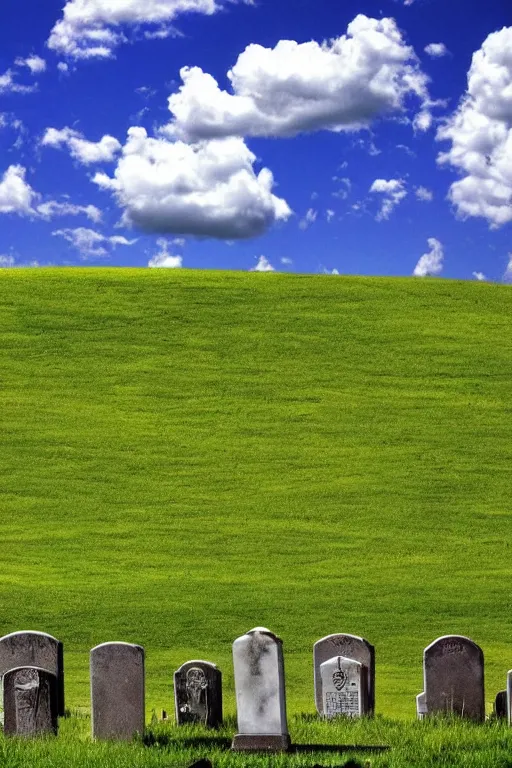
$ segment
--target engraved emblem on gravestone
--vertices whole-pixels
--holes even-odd
[[[366,700],[367,682],[367,668],[356,660],[341,656],[336,656],[323,663],[320,668],[323,701],[322,714],[328,718],[341,715],[355,717],[367,714],[368,709]]]
[[[437,639],[424,650],[424,690],[428,714],[441,713],[453,714],[480,721],[485,718],[484,681],[484,661],[482,649],[466,636],[448,635]]]
[[[318,713],[324,714],[324,700],[322,690],[322,680],[320,672],[320,667],[322,663],[336,656],[340,656],[353,659],[361,663],[366,669],[367,688],[366,699],[368,711],[364,713],[372,716],[375,706],[375,649],[368,641],[361,637],[340,633],[329,635],[317,641],[313,647],[315,702]]]
[[[57,680],[55,676],[42,669],[27,667],[10,670],[4,677],[4,731],[6,735],[27,736],[27,737],[57,732]]]
[[[222,674],[215,664],[203,661],[190,661],[182,665],[174,674],[175,710],[177,725],[188,723],[200,723],[208,727],[215,728],[222,724]]]

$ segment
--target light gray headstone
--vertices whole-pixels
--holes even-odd
[[[214,728],[219,727],[222,723],[222,674],[215,664],[205,661],[198,660],[186,662],[174,673],[175,714],[177,724],[198,723]]]
[[[122,642],[109,642],[97,646],[91,650],[90,659],[92,718],[92,738],[106,739],[131,740],[136,733],[143,734],[145,722],[145,693],[144,650],[141,646]]]
[[[337,655],[353,659],[361,663],[368,669],[367,680],[367,698],[368,714],[373,715],[375,708],[375,650],[373,645],[363,638],[354,635],[337,633],[329,635],[319,640],[314,644],[313,651],[315,702],[318,713],[322,714],[322,684],[320,672],[320,665]]]
[[[239,733],[234,738],[233,749],[258,750],[284,750],[290,747],[286,710],[284,664],[282,641],[274,634],[267,629],[259,627],[238,638],[233,645],[233,656],[238,728]]]
[[[57,708],[57,680],[56,676],[42,669],[34,667],[23,667],[9,670],[3,677],[4,707],[4,735],[30,737],[52,733],[57,734],[58,713]]]
[[[322,686],[323,717],[330,718],[340,715],[355,717],[367,715],[367,668],[356,660],[340,656],[336,656],[320,665],[320,670]]]
[[[416,704],[417,718],[421,720],[426,716],[427,712],[426,701],[426,696],[424,691],[416,696]]]
[[[46,633],[34,631],[19,631],[0,637],[0,678],[12,669],[20,667],[37,667],[51,673],[57,677],[58,715],[64,715],[64,675],[63,644],[54,637]]]
[[[512,727],[512,670],[510,670],[507,675],[507,714],[508,724]]]
[[[481,648],[465,636],[450,635],[441,637],[428,646],[424,652],[424,689],[428,714],[441,713],[450,713],[480,721],[485,718],[484,683],[484,660]]]

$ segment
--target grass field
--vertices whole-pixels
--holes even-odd
[[[2,520],[0,587],[0,634],[22,629],[46,630],[65,642],[67,706],[88,709],[88,651],[95,644],[111,640],[137,641],[146,647],[148,710],[172,709],[172,671],[190,657],[218,662],[224,674],[226,712],[234,714],[231,642],[255,625],[266,625],[284,639],[289,712],[313,712],[312,643],[337,630],[364,635],[377,647],[377,712],[396,718],[415,717],[415,696],[422,688],[422,649],[439,634],[466,633],[482,646],[486,657],[486,696],[489,707],[512,665],[511,601],[512,443],[512,290],[506,286],[433,280],[277,275],[169,270],[37,269],[0,271],[0,505]]]

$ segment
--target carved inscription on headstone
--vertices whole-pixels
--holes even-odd
[[[451,635],[439,638],[424,650],[424,676],[427,713],[443,713],[455,714],[476,720],[483,720],[485,715],[484,690],[484,662],[482,650],[471,640],[462,636]]]
[[[215,728],[222,724],[222,675],[216,665],[205,661],[189,661],[181,666],[174,674],[175,711],[177,724],[198,723]]]
[[[63,644],[54,637],[46,633],[34,631],[19,631],[0,637],[0,678],[11,669],[27,666],[35,667],[46,670],[57,677],[58,712],[60,716],[64,715],[64,677]]]
[[[319,714],[323,714],[323,705],[322,682],[320,671],[321,664],[336,656],[341,656],[359,661],[367,670],[367,691],[366,695],[368,714],[373,714],[375,706],[375,650],[373,645],[363,638],[348,634],[331,634],[319,640],[314,644],[313,652],[315,698],[316,707]]]
[[[366,714],[367,669],[359,662],[342,656],[337,656],[323,663],[320,668],[322,682],[323,710],[322,714],[328,718],[340,715],[355,717]]]
[[[233,656],[238,727],[239,733],[234,737],[233,750],[257,750],[280,751],[287,750],[290,745],[287,722],[282,641],[266,628],[258,627],[236,640],[233,645]]]
[[[28,737],[57,732],[57,678],[44,670],[31,667],[23,667],[7,672],[3,679],[4,703],[4,734],[9,735],[24,736]]]

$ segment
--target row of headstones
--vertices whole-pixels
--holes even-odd
[[[28,735],[57,731],[58,716],[64,714],[64,675],[62,643],[44,632],[18,632],[0,638],[0,676],[3,681],[5,734]],[[287,721],[282,641],[266,628],[255,628],[233,643],[234,674],[239,732],[233,742],[234,749],[286,749],[289,745]],[[90,657],[93,738],[128,739],[144,729],[145,707],[144,648],[128,643],[104,643],[92,649]],[[375,705],[375,648],[363,638],[345,634],[334,634],[319,640],[314,646],[315,703],[319,714],[325,717],[373,715]],[[418,717],[439,712],[452,713],[478,720],[485,719],[483,651],[469,639],[461,636],[444,636],[424,650],[424,692],[417,697]],[[174,676],[176,723],[198,722],[210,727],[218,727],[222,722],[222,676],[215,664],[203,661],[190,661],[180,667]],[[507,691],[497,695],[496,714],[507,717],[512,726],[512,670],[508,675]]]

